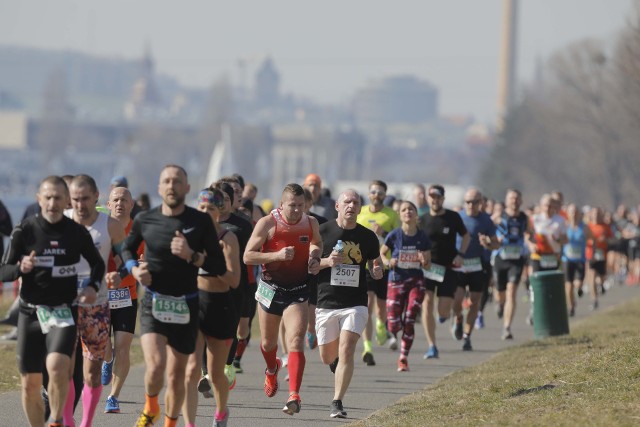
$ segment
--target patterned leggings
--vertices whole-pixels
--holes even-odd
[[[426,292],[424,278],[422,277],[413,277],[399,281],[389,281],[388,285],[386,305],[387,311],[387,320],[389,331],[394,334],[402,330],[401,356],[407,357],[414,340],[414,327],[415,321],[420,312],[422,303]]]

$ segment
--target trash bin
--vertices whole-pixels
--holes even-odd
[[[533,316],[534,335],[537,339],[553,336],[561,335],[569,333],[569,324],[568,313],[564,283],[564,275],[562,271],[543,271],[535,272],[530,278],[530,284],[532,292]]]

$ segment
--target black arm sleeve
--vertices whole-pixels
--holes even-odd
[[[124,263],[130,260],[137,261],[137,251],[139,247],[143,240],[141,229],[141,221],[138,215],[134,220],[129,234],[124,241],[124,244],[122,248],[121,257]]]
[[[224,255],[220,246],[216,230],[211,219],[210,221],[205,221],[204,246],[206,253],[206,257],[202,267],[202,269],[208,272],[210,276],[223,275],[227,270]]]
[[[8,282],[16,280],[20,275],[20,269],[18,263],[23,255],[25,255],[22,234],[22,229],[18,226],[12,231],[9,246],[2,259],[2,262],[0,266],[0,282]]]
[[[13,226],[10,215],[4,204],[0,200],[0,235],[4,235],[9,236],[11,233]]]
[[[81,234],[81,243],[80,241],[81,248],[80,253],[87,261],[91,267],[90,278],[90,285],[94,285],[95,291],[99,290],[106,268],[101,256],[94,244],[94,243],[88,231],[82,230],[85,232]]]

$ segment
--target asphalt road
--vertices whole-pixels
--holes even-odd
[[[383,347],[374,347],[374,353],[377,365],[372,367],[365,366],[358,357],[354,376],[348,392],[343,402],[348,415],[347,419],[330,419],[329,408],[333,394],[333,376],[327,367],[321,363],[317,351],[306,351],[307,362],[301,390],[302,409],[299,414],[289,416],[281,412],[288,394],[283,372],[280,376],[281,388],[275,397],[267,399],[262,388],[265,366],[256,340],[248,347],[242,365],[245,373],[238,374],[237,385],[230,395],[229,406],[231,410],[230,426],[254,426],[332,425],[365,418],[377,410],[386,407],[402,397],[435,383],[454,371],[483,362],[506,347],[523,343],[534,338],[532,327],[526,325],[525,319],[530,305],[522,301],[522,289],[520,289],[516,317],[513,327],[514,341],[501,341],[501,322],[497,319],[492,306],[488,305],[485,311],[486,327],[473,333],[472,339],[474,351],[462,352],[460,341],[455,341],[451,335],[449,322],[436,328],[440,359],[423,360],[426,344],[422,325],[416,324],[416,340],[409,358],[410,372],[396,372],[397,353]],[[121,414],[103,414],[104,402],[110,390],[110,386],[104,388],[93,426],[132,426],[144,405],[143,364],[132,368],[120,397]],[[19,391],[0,394],[0,426],[27,425],[22,409]],[[601,298],[599,312],[640,295],[639,287],[616,286]],[[211,426],[215,408],[213,399],[201,399],[198,409],[197,426]],[[571,323],[591,314],[586,297],[580,299],[576,316]],[[75,414],[78,424],[81,417],[81,404]],[[185,425],[182,417],[177,425]],[[358,356],[363,348],[360,342]]]

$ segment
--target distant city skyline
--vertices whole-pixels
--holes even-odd
[[[408,74],[427,80],[438,88],[440,96],[439,114],[470,114],[484,122],[491,123],[495,120],[500,27],[502,2],[416,0],[388,3],[359,0],[340,2],[336,0],[314,3],[291,0],[220,2],[147,0],[102,2],[97,0],[22,1],[0,0],[0,44],[75,50],[96,55],[132,59],[141,57],[146,44],[150,45],[158,73],[171,75],[188,87],[208,87],[224,74],[235,83],[252,84],[254,72],[264,56],[271,56],[280,75],[282,92],[311,98],[321,103],[348,103],[357,90],[374,80]],[[534,74],[537,58],[545,59],[562,47],[584,38],[597,38],[611,44],[633,10],[633,0],[521,0],[519,4],[518,53],[518,84],[529,81]],[[238,66],[240,58],[247,63],[244,74]]]

